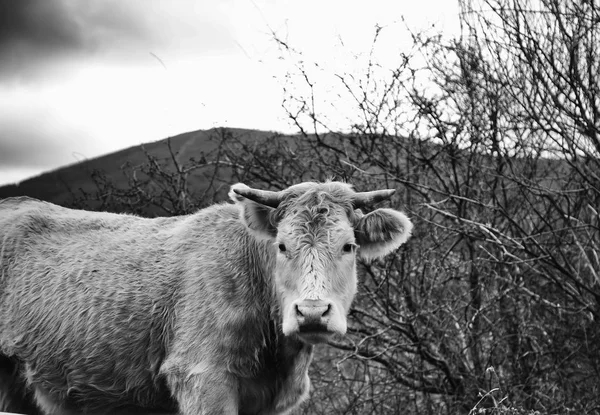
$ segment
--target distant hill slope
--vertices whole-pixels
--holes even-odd
[[[120,151],[67,166],[40,175],[17,184],[0,187],[0,198],[16,196],[28,196],[62,205],[70,203],[76,195],[89,194],[97,190],[91,175],[96,171],[100,171],[115,184],[124,186],[128,184],[128,179],[123,170],[125,166],[139,166],[148,162],[147,153],[159,160],[163,160],[172,167],[173,163],[167,145],[167,138],[158,141],[128,148]],[[245,142],[250,142],[272,136],[276,133],[263,131],[225,128],[215,128],[184,133],[170,138],[171,142],[171,147],[178,163],[184,164],[192,158],[198,159],[214,151],[218,146],[220,141],[224,134],[229,134]],[[203,177],[193,177],[194,187],[203,188]],[[222,174],[228,174],[224,170]]]

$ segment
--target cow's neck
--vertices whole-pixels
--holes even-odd
[[[242,408],[252,414],[252,407],[271,404],[274,411],[279,412],[303,399],[308,392],[309,382],[307,374],[309,365],[312,359],[313,346],[304,343],[296,336],[284,336],[281,329],[281,316],[274,288],[275,251],[272,242],[255,242],[249,245],[253,251],[249,258],[260,258],[260,261],[249,259],[249,267],[254,270],[252,278],[253,289],[261,298],[268,299],[268,308],[262,310],[261,322],[257,322],[262,328],[264,341],[260,348],[260,366],[253,376],[241,382],[240,389]]]
[[[312,359],[313,347],[300,341],[296,336],[288,337],[283,335],[275,321],[271,321],[272,330],[269,337],[269,344],[263,349],[265,353],[260,370],[253,377],[240,379],[240,413],[256,413],[261,409],[267,413],[281,413],[294,406],[305,399],[308,395],[310,384],[308,377],[308,368]]]

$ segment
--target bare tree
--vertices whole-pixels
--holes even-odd
[[[170,137],[165,142],[164,147],[153,152],[142,146],[145,157],[144,161],[138,164],[128,162],[121,166],[124,179],[111,177],[103,170],[95,170],[90,173],[96,189],[93,193],[81,189],[77,192],[71,189],[72,205],[81,208],[126,212],[150,216],[171,216],[191,213],[224,198],[228,188],[223,179],[229,175],[230,164],[223,157],[223,149],[232,133],[224,129],[216,129],[207,139],[216,142],[215,148],[205,154],[195,155],[185,160],[174,147]]]
[[[597,378],[600,367],[598,350],[599,246],[600,170],[598,148],[598,8],[593,2],[551,0],[538,2],[514,1],[462,2],[463,36],[453,41],[414,32],[415,47],[396,68],[381,68],[374,57],[367,58],[362,79],[347,73],[333,74],[347,98],[355,103],[355,117],[343,134],[327,130],[328,122],[319,116],[316,86],[302,57],[298,57],[296,73],[287,77],[306,83],[303,95],[290,96],[283,102],[303,138],[293,143],[283,138],[274,144],[230,147],[228,157],[240,166],[238,173],[248,180],[280,188],[298,179],[335,177],[351,181],[361,189],[385,186],[406,188],[406,192],[391,202],[405,207],[417,222],[415,238],[395,257],[383,263],[363,264],[361,295],[352,313],[351,338],[331,344],[345,352],[343,363],[354,362],[353,369],[324,366],[316,370],[324,384],[339,382],[343,390],[361,390],[365,399],[334,400],[324,395],[319,402],[341,412],[400,410],[413,413],[456,413],[506,405],[552,412],[594,413],[599,403]],[[255,161],[247,170],[237,154],[251,153]],[[293,59],[295,51],[280,41],[286,59]],[[382,28],[376,28],[374,48]],[[352,387],[346,386],[352,372]]]

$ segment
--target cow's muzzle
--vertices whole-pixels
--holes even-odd
[[[322,300],[303,300],[294,304],[295,319],[298,325],[298,334],[300,338],[309,343],[319,343],[326,342],[331,335],[335,334],[330,325],[332,318],[332,303]]]

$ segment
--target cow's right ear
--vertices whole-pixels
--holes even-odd
[[[273,217],[275,209],[255,202],[235,192],[235,189],[246,189],[249,187],[242,183],[238,183],[231,186],[229,196],[240,208],[240,219],[253,235],[261,239],[275,239],[278,230],[274,224]]]

